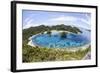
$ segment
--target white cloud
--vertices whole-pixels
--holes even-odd
[[[30,17],[27,17],[24,21],[26,24],[30,19]]]
[[[92,24],[91,23],[90,20],[80,19],[80,20],[88,25]]]
[[[35,21],[33,18],[34,14],[29,15],[27,18],[25,18],[23,25],[23,29],[29,28],[29,27],[33,26],[33,22]]]
[[[84,28],[89,29],[90,27],[91,22],[90,21],[89,17],[87,15],[86,19],[72,16],[63,16],[65,15],[57,17],[55,18],[53,18],[49,21],[54,21],[59,23],[60,22],[65,23],[67,25],[74,25],[75,26]]]
[[[44,25],[48,25],[50,23],[34,23],[34,21],[35,20],[31,19],[29,20],[24,24],[23,29],[26,29],[32,27],[38,26],[43,24]]]
[[[71,22],[76,21],[81,21],[87,24],[90,24],[90,21],[88,16],[87,15],[87,19],[77,17],[69,16],[63,16],[65,15],[54,18],[50,19],[50,21],[67,21],[65,22],[69,21],[73,21]]]
[[[38,24],[35,24],[32,23],[28,24],[24,26],[23,25],[23,29],[26,29],[31,27],[38,26]]]
[[[31,17],[26,19],[25,22],[26,20],[24,27],[23,25],[23,29],[24,29],[31,27],[38,26],[42,24],[43,24],[48,26],[57,25],[61,23],[62,24],[69,25],[73,25],[79,27],[86,28],[90,28],[90,19],[88,18],[86,19],[77,17],[69,16],[60,16],[58,17],[52,18],[48,20],[46,20],[46,22],[39,23],[39,22],[35,24],[34,21],[36,21],[31,18]]]
[[[30,19],[25,20],[28,21],[23,24],[23,29],[25,29],[33,26],[33,21],[35,20],[28,18]]]
[[[78,19],[76,17],[70,16],[61,16],[59,17],[53,18],[49,21],[76,21]]]

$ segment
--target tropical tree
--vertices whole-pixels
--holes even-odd
[[[67,38],[67,33],[65,32],[61,32],[60,35],[61,38]]]
[[[49,30],[48,29],[47,33],[50,37],[51,35],[51,31]]]

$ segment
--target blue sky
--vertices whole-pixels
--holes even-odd
[[[22,16],[23,14],[22,18],[23,24],[23,29],[25,29],[31,27],[42,25],[46,25],[49,26],[62,24],[75,26],[84,28],[89,29],[90,29],[91,25],[91,14],[89,13],[83,13],[69,12],[61,12],[47,11],[37,11],[27,10],[23,10]]]

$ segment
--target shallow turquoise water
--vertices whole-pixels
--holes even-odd
[[[32,39],[33,43],[37,44],[38,45],[43,47],[54,48],[61,48],[72,47],[76,47],[84,45],[90,42],[90,32],[89,31],[85,31],[81,34],[74,34],[70,33],[66,35],[68,37],[64,38],[61,38],[59,33],[57,34],[53,34],[50,36],[47,34],[42,34],[38,35],[33,38]]]

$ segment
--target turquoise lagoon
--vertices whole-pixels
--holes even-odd
[[[83,32],[79,34],[71,33],[66,34],[66,38],[61,38],[59,31],[58,33],[53,33],[53,31],[51,35],[44,33],[46,34],[39,34],[32,38],[32,41],[35,45],[43,47],[52,48],[70,48],[68,47],[72,48],[70,47],[76,47],[83,46],[91,42],[91,38],[90,34],[91,36],[91,31],[89,31],[85,29],[81,29],[82,31]]]

